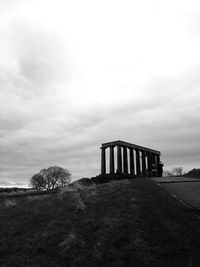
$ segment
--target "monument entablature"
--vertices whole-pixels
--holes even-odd
[[[161,152],[159,151],[148,148],[141,146],[133,144],[119,140],[117,141],[110,142],[104,143],[103,143],[101,148],[107,148],[111,146],[115,147],[116,146],[121,145],[119,146],[124,147],[138,149],[138,150],[152,153],[159,155],[161,155]]]

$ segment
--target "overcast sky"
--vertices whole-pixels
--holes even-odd
[[[141,1],[127,0],[90,0],[0,0],[0,145],[0,186],[17,185],[27,185],[30,177],[44,168],[55,165],[70,169],[74,179],[94,176],[100,173],[100,145],[105,142],[121,140],[160,150],[167,170],[177,166],[183,166],[185,170],[200,166],[200,145],[199,141],[200,125],[200,1],[169,0]]]

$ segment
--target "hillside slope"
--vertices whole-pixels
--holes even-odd
[[[120,267],[145,266],[199,266],[200,258],[199,252],[200,226],[197,215],[185,207],[165,191],[147,178],[140,179],[119,181],[95,186],[75,188],[69,188],[57,193],[46,195],[30,196],[14,198],[1,198],[0,215],[0,266],[63,266],[78,267],[87,266],[96,267],[116,266]]]
[[[191,170],[187,173],[182,176],[184,176],[192,178],[200,178],[200,169],[195,169],[195,168]]]

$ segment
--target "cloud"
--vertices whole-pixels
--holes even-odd
[[[194,26],[198,27],[198,20],[191,15],[199,10],[194,2],[189,10],[186,2],[173,1],[166,4],[155,1],[155,7],[145,1],[134,3],[128,1],[122,6],[119,1],[102,2],[100,6],[90,1],[83,2],[77,1],[69,3],[65,1],[36,1],[0,1],[1,10],[0,27],[1,42],[0,47],[0,148],[0,176],[2,180],[13,183],[28,183],[28,179],[43,168],[56,165],[68,168],[72,173],[74,179],[85,176],[94,176],[100,172],[100,148],[101,143],[119,139],[160,150],[167,169],[177,164],[188,168],[197,166],[199,161],[198,150],[198,139],[200,131],[198,116],[199,112],[200,60],[199,46],[200,36],[192,30]],[[179,12],[175,12],[172,6],[180,7]]]
[[[70,169],[76,179],[81,176],[92,176],[98,174],[100,170],[100,153],[99,146],[104,142],[120,139],[161,150],[164,162],[171,166],[178,164],[185,165],[185,160],[196,163],[198,158],[198,150],[197,148],[199,132],[198,121],[198,102],[195,97],[198,93],[198,83],[189,90],[184,89],[182,78],[179,80],[164,81],[158,83],[152,84],[147,88],[143,88],[143,98],[135,100],[133,94],[128,102],[118,103],[112,105],[102,104],[97,107],[90,107],[80,114],[78,112],[69,122],[64,116],[52,113],[53,117],[49,118],[45,116],[35,117],[32,121],[28,121],[18,129],[10,129],[2,142],[3,152],[2,164],[7,165],[5,170],[12,177],[20,174],[24,177],[24,181],[43,168],[53,165],[60,165]],[[185,78],[184,84],[189,83],[190,77]],[[164,91],[159,89],[164,87]]]
[[[104,142],[120,139],[161,150],[164,162],[171,166],[178,164],[185,165],[185,160],[192,161],[196,164],[198,157],[198,150],[197,148],[199,132],[198,121],[198,102],[195,97],[198,92],[198,84],[190,90],[184,90],[182,78],[178,81],[176,80],[169,83],[164,80],[154,84],[147,88],[143,88],[144,96],[139,100],[130,97],[129,101],[119,105],[115,103],[111,106],[103,104],[97,107],[90,107],[83,113],[74,116],[72,120],[66,121],[64,116],[49,118],[36,118],[19,129],[14,131],[11,127],[9,134],[11,135],[4,136],[2,164],[7,165],[5,170],[13,177],[17,174],[27,175],[24,181],[36,172],[45,167],[53,165],[60,165],[71,170],[75,178],[82,176],[91,176],[99,173],[100,165],[100,153],[99,146]],[[191,78],[189,77],[185,79],[184,85]],[[171,90],[174,86],[177,89]],[[159,89],[164,87],[164,91]]]
[[[1,180],[0,183],[1,188],[2,187],[7,186],[11,186],[13,184],[5,180]]]
[[[18,183],[9,182],[6,180],[0,180],[0,187],[27,187],[27,186],[26,182],[25,184],[20,182]]]

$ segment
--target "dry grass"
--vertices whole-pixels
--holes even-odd
[[[199,221],[194,214],[179,203],[164,190],[148,179],[138,179],[113,182],[102,185],[93,185],[89,187],[67,187],[55,194],[43,195],[36,197],[27,197],[17,198],[17,207],[8,202],[8,207],[0,206],[0,228],[4,229],[0,233],[0,266],[42,266],[80,267],[84,266],[91,267],[126,267],[130,266],[141,267],[166,267],[171,266],[175,267],[198,266],[200,261],[199,250],[200,228]],[[2,203],[6,202],[4,197]]]
[[[51,197],[51,195],[32,195],[34,196],[29,195],[25,197],[27,198],[26,199],[31,202],[34,201],[43,201],[43,200]]]
[[[65,256],[73,257],[75,253],[76,255],[77,250],[84,246],[84,240],[78,237],[76,233],[74,231],[70,231],[69,233],[64,235],[64,239],[63,241],[59,243],[59,246],[61,253],[65,255]]]
[[[78,211],[82,211],[86,210],[86,206],[82,198],[81,197],[81,193],[80,193],[82,189],[84,188],[80,186],[78,189],[76,186],[71,187],[67,187],[67,186],[60,190],[60,191],[57,196],[58,198],[58,199],[67,201],[69,206],[70,206],[72,210]],[[81,187],[81,190],[80,189]]]
[[[4,204],[6,208],[10,207],[14,207],[17,206],[17,202],[13,199],[5,199],[5,200]]]

